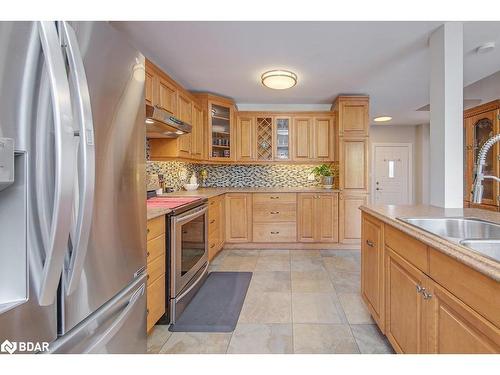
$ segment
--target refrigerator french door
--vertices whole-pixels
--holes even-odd
[[[118,31],[105,22],[0,22],[0,289],[0,341],[50,342],[50,352],[145,352],[145,229],[146,223],[144,173],[145,168],[144,121],[144,57],[124,40]],[[127,337],[127,344],[122,344],[118,337]]]

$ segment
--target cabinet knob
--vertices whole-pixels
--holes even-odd
[[[416,288],[417,293],[421,293],[426,289],[421,286],[417,284],[416,287]]]
[[[375,246],[374,242],[370,240],[366,240],[366,244],[370,247],[375,247]]]
[[[273,214],[278,214],[281,212],[277,211],[272,211],[269,213],[275,215]]]
[[[215,247],[215,243],[211,245],[210,248],[211,248]]]
[[[279,199],[279,196],[271,196],[270,199]]]
[[[147,229],[147,234],[151,233],[150,232],[150,229],[148,227]]]
[[[277,231],[272,231],[269,233],[274,234],[278,234],[281,232]]]
[[[422,291],[423,297],[426,301],[427,300],[432,298],[432,294],[427,292],[425,289],[425,287]]]
[[[210,221],[210,225],[211,224],[215,223],[215,219],[214,219]]]
[[[147,257],[151,256],[150,255],[150,252],[148,250],[147,252]]]

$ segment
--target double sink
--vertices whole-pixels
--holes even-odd
[[[400,220],[431,233],[467,247],[476,252],[500,262],[500,224],[498,224],[474,218],[416,218],[397,218]]]

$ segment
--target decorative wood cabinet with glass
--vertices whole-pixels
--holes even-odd
[[[500,192],[498,183],[487,179],[483,182],[484,190],[482,204],[478,205],[471,204],[471,194],[475,170],[475,165],[478,153],[481,148],[486,141],[495,134],[500,133],[500,100],[496,100],[464,111],[464,206],[471,206],[498,211],[500,206]],[[484,170],[486,175],[500,175],[500,145],[496,144],[488,154],[486,160],[486,164]]]

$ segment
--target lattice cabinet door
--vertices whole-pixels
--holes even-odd
[[[273,121],[272,117],[257,117],[256,121],[257,157],[258,160],[273,160]]]

